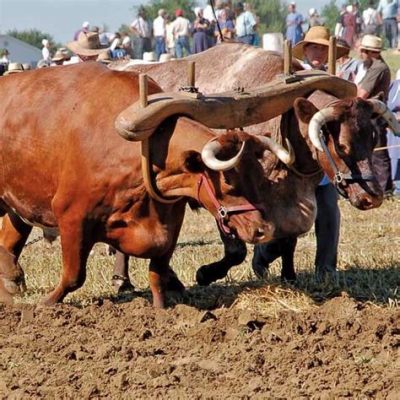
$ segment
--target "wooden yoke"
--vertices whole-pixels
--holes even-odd
[[[145,187],[150,196],[155,200],[160,202],[164,204],[172,204],[180,200],[182,197],[176,197],[171,199],[167,199],[159,195],[158,190],[153,182],[152,171],[152,164],[150,159],[149,138],[145,138],[145,139],[141,141],[141,161],[142,173]],[[139,98],[140,106],[143,110],[147,107],[148,103],[148,82],[146,74],[139,74]]]
[[[263,86],[242,92],[234,91],[205,96],[191,97],[182,93],[158,93],[148,97],[148,106],[143,109],[139,103],[134,103],[119,114],[115,121],[115,128],[120,135],[127,140],[134,141],[139,141],[149,137],[164,120],[173,115],[187,116],[211,128],[218,129],[231,129],[253,125],[269,120],[284,113],[293,107],[293,103],[296,98],[306,96],[314,91],[319,90],[329,93],[340,99],[356,96],[356,86],[352,83],[322,71],[306,70],[297,72],[293,79],[288,82],[279,77]]]
[[[336,63],[337,55],[336,38],[335,36],[331,36],[329,41],[328,60],[328,73],[332,75],[336,75]]]

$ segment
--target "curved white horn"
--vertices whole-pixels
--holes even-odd
[[[375,99],[368,99],[367,102],[372,105],[373,109],[373,113],[374,112],[378,114],[388,123],[389,127],[393,132],[394,135],[399,136],[400,136],[400,125],[395,116],[389,109],[385,103],[379,100]]]
[[[292,147],[289,140],[286,137],[286,142],[288,150],[287,151],[284,147],[268,137],[262,136],[256,136],[264,145],[267,148],[272,152],[284,163],[289,166],[293,164],[295,160],[295,155]]]
[[[323,149],[320,138],[320,132],[323,125],[330,121],[335,119],[334,111],[334,107],[328,107],[321,110],[316,113],[311,119],[309,123],[308,134],[310,139],[312,143],[321,153]]]
[[[221,150],[223,146],[218,142],[217,138],[213,138],[212,140],[205,144],[203,148],[201,153],[201,157],[206,166],[211,169],[217,171],[225,171],[234,168],[239,162],[242,156],[245,146],[245,142],[243,142],[239,151],[234,157],[228,160],[220,160],[215,157]]]

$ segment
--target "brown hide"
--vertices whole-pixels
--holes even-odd
[[[207,176],[218,200],[224,206],[244,205],[250,200],[256,204],[262,202],[258,182],[262,181],[263,170],[256,158],[262,156],[263,148],[257,139],[244,133],[232,132],[219,138],[223,146],[223,158],[231,158],[246,140],[245,150],[240,165],[231,171],[219,172],[208,170],[201,161],[200,153],[204,145],[216,135],[203,125],[185,118],[172,118],[161,125],[150,140],[151,153],[158,188],[163,196],[186,196],[182,201],[166,205],[154,201],[146,193],[142,179],[140,161],[140,144],[127,142],[118,135],[114,128],[115,116],[138,99],[138,78],[136,74],[113,71],[97,63],[83,63],[78,65],[37,70],[0,79],[0,90],[3,106],[0,112],[0,137],[1,159],[0,187],[1,207],[8,212],[0,236],[0,244],[18,257],[23,241],[30,232],[15,224],[15,213],[31,223],[59,228],[63,253],[63,274],[59,285],[45,301],[50,304],[61,300],[69,292],[82,285],[85,278],[86,259],[94,242],[101,241],[108,243],[128,254],[151,259],[151,285],[156,305],[163,306],[163,299],[158,296],[163,291],[161,278],[166,269],[177,239],[183,218],[186,199],[199,197],[202,204],[216,217],[217,209],[202,185],[198,191],[198,181],[201,173]],[[274,237],[274,224],[262,217],[266,210],[254,210],[233,215],[226,224],[244,240],[253,243]],[[149,83],[149,93],[159,92],[160,88],[153,82]]]
[[[280,54],[238,43],[226,43],[214,47],[204,52],[179,60],[155,64],[130,66],[126,63],[114,63],[111,68],[145,72],[159,83],[165,91],[174,91],[187,84],[187,67],[190,60],[196,62],[196,86],[203,93],[215,93],[242,87],[246,89],[256,88],[271,81],[276,75],[283,73],[283,58]],[[372,138],[372,124],[367,122],[371,120],[371,108],[364,103],[360,107],[360,99],[354,102],[338,101],[337,108],[342,124],[330,124],[330,149],[337,164],[346,172],[352,167],[352,172],[362,171],[366,175],[374,175],[371,170]],[[276,165],[276,159],[271,154],[264,162],[268,191],[265,198],[266,208],[277,214],[276,222],[282,234],[288,235],[301,233],[301,229],[295,227],[302,226],[304,232],[310,228],[314,214],[307,212],[306,216],[299,210],[305,207],[299,200],[294,202],[285,199],[293,196],[310,201],[320,176],[300,177],[292,172],[280,169],[282,165]],[[270,132],[275,141],[282,142],[282,137],[288,137],[294,147],[297,159],[295,167],[299,172],[308,172],[317,170],[320,165],[330,178],[333,178],[333,171],[324,154],[318,154],[318,162],[316,152],[308,138],[308,124],[298,120],[297,116],[292,111],[264,123],[245,128],[248,133],[263,134]],[[376,180],[369,182],[351,182],[343,188],[353,206],[362,209],[368,209],[376,207],[382,203],[383,195]],[[321,92],[316,101],[316,96],[310,96],[310,101],[315,101],[314,113],[335,99]],[[350,152],[346,154],[338,154],[336,150],[340,143],[345,143]],[[303,69],[297,61],[293,60],[292,71]],[[364,121],[362,135],[357,121]],[[286,204],[287,210],[282,210],[281,203]],[[283,221],[280,216],[285,216]]]

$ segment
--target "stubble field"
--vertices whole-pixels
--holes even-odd
[[[12,307],[0,305],[0,399],[49,398],[152,398],[168,399],[277,398],[370,398],[397,399],[400,391],[400,199],[389,199],[377,210],[361,212],[340,200],[342,219],[338,276],[336,281],[318,283],[313,279],[314,235],[312,231],[299,240],[295,261],[299,278],[295,286],[284,285],[279,282],[280,262],[274,263],[267,281],[257,280],[251,270],[252,247],[248,246],[249,254],[244,264],[232,270],[227,279],[206,288],[195,286],[195,272],[198,266],[214,261],[223,253],[213,219],[205,211],[198,214],[188,210],[172,266],[188,289],[183,297],[169,297],[169,309],[153,310],[147,280],[147,261],[131,259],[130,274],[137,292],[117,297],[111,287],[113,257],[108,255],[104,245],[97,245],[89,261],[87,280],[83,288],[68,297],[64,303],[51,308],[36,307],[36,302],[58,281],[60,266],[60,250],[58,240],[53,245],[40,241],[25,248],[20,262],[26,272],[28,290]],[[30,239],[40,236],[40,231],[34,231]]]

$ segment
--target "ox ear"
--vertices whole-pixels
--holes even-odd
[[[311,102],[304,98],[299,98],[295,100],[294,104],[294,108],[297,119],[304,123],[308,124],[313,116],[318,110]]]
[[[183,153],[184,163],[184,169],[189,172],[194,173],[199,173],[204,171],[205,170],[205,166],[201,158],[201,154],[195,151],[188,151]]]

